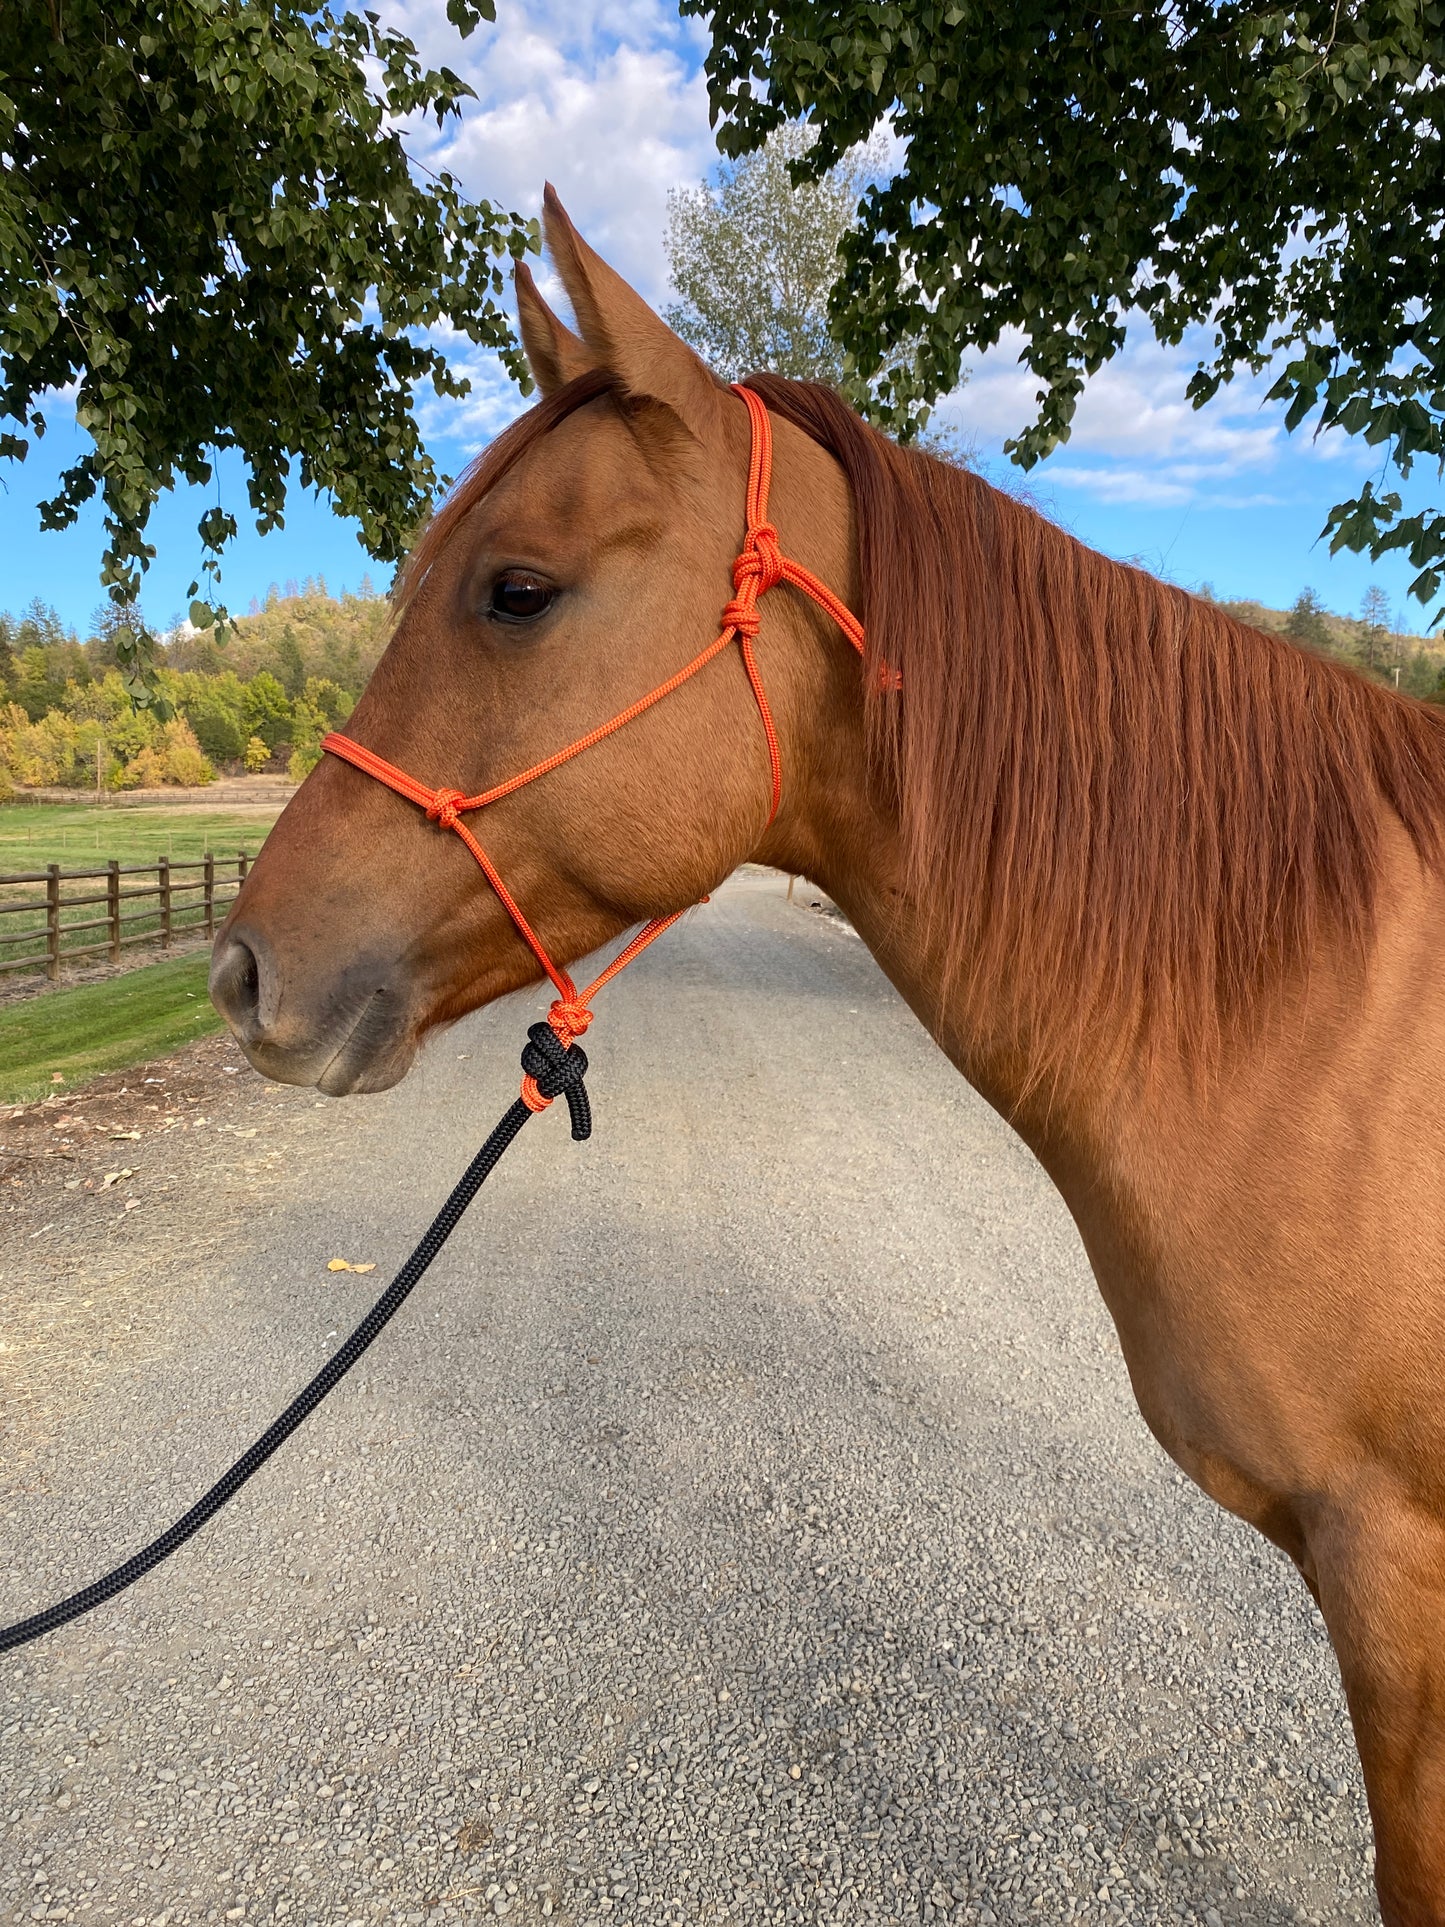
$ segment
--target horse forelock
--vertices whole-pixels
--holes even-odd
[[[1039,1080],[1146,1035],[1209,1054],[1231,1015],[1248,1011],[1329,933],[1365,955],[1374,931],[1385,813],[1394,811],[1426,864],[1440,865],[1445,804],[1445,712],[1408,699],[1093,550],[971,473],[902,448],[866,426],[831,389],[761,375],[751,382],[769,405],[837,458],[854,493],[869,659],[864,679],[874,776],[897,801],[911,889],[933,920],[949,991],[995,1013],[1015,1011]],[[884,668],[901,672],[901,697],[888,693]]]

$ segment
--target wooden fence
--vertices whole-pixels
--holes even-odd
[[[179,936],[211,936],[246,875],[252,858],[243,850],[235,858],[219,861],[210,853],[199,859],[180,861],[163,856],[153,865],[122,864],[114,859],[101,869],[66,870],[55,864],[33,871],[0,875],[0,972],[42,968],[53,982],[59,980],[63,961],[104,955],[115,963],[126,945],[154,943],[168,949]],[[101,886],[76,892],[67,886]],[[30,893],[14,897],[16,888]]]

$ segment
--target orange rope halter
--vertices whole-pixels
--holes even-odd
[[[812,599],[837,625],[861,657],[865,638],[861,623],[830,589],[802,565],[781,552],[777,532],[766,518],[772,466],[772,425],[763,401],[752,391],[736,383],[732,389],[747,405],[751,426],[745,543],[733,566],[734,597],[722,609],[722,633],[684,668],[616,716],[534,766],[479,794],[469,796],[450,788],[431,789],[343,734],[331,732],[320,747],[384,784],[425,811],[428,819],[461,838],[558,994],[548,1013],[548,1025],[566,1050],[592,1023],[591,999],[685,912],[649,921],[591,984],[579,992],[571,976],[556,965],[463,817],[505,797],[554,770],[627,725],[684,684],[736,640],[764,730],[770,765],[771,797],[767,826],[775,819],[783,791],[780,750],[753,646],[760,627],[758,598],[784,581]],[[521,1097],[528,1110],[539,1111],[551,1103],[530,1074],[523,1079]]]

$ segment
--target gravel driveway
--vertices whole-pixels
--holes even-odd
[[[1148,1438],[1069,1220],[1031,1157],[940,1057],[844,925],[784,901],[778,878],[739,878],[605,994],[590,1045],[597,1137],[577,1148],[555,1112],[530,1126],[403,1315],[344,1387],[214,1527],[118,1602],[0,1665],[0,1921],[415,1923],[484,1917],[621,1927],[802,1921],[1329,1923],[1374,1919],[1363,1803],[1333,1662],[1307,1593],[1272,1550],[1189,1488]],[[94,1575],[178,1513],[262,1425],[368,1303],[513,1092],[528,1003],[486,1013],[445,1036],[398,1091],[340,1103],[262,1085],[219,1040],[99,1098],[0,1120],[0,1617],[15,1617]],[[377,1271],[329,1274],[337,1255]]]

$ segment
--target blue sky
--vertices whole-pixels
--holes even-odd
[[[1206,343],[1195,339],[1169,351],[1140,332],[1085,391],[1071,441],[1025,479],[1001,456],[1002,441],[1028,421],[1034,387],[1009,341],[971,362],[969,382],[940,411],[963,432],[990,478],[1027,496],[1086,542],[1187,585],[1285,606],[1308,584],[1334,609],[1353,612],[1371,581],[1384,587],[1405,628],[1423,628],[1425,611],[1405,598],[1409,566],[1330,556],[1316,538],[1331,506],[1380,469],[1371,452],[1343,437],[1286,436],[1281,408],[1264,400],[1267,379],[1237,381],[1198,413],[1184,399],[1185,384]],[[431,167],[443,160],[472,192],[529,214],[538,211],[543,181],[551,178],[586,236],[657,305],[668,297],[662,242],[668,189],[702,179],[716,164],[701,68],[706,39],[696,22],[680,23],[672,0],[500,0],[497,23],[462,43],[445,20],[445,0],[390,0],[382,14],[412,36],[430,60],[459,70],[478,92],[459,126],[417,131],[412,148]],[[234,610],[289,580],[321,575],[333,590],[387,579],[325,502],[294,495],[285,530],[262,539],[248,526],[243,472],[236,457],[221,463],[218,489],[178,491],[159,506],[150,531],[159,551],[143,597],[150,620],[163,625],[183,607],[200,558],[194,523],[215,498],[239,517],[242,534],[228,551],[222,592]],[[34,506],[85,445],[62,398],[53,399],[49,433],[24,465],[0,463],[0,607],[18,608],[38,595],[80,628],[98,601],[99,514],[91,510],[72,531],[40,533]],[[523,403],[493,362],[462,342],[456,357],[475,378],[474,394],[459,402],[424,401],[423,421],[438,464],[454,473]],[[1418,502],[1439,498],[1434,478],[1419,478],[1407,493]]]

